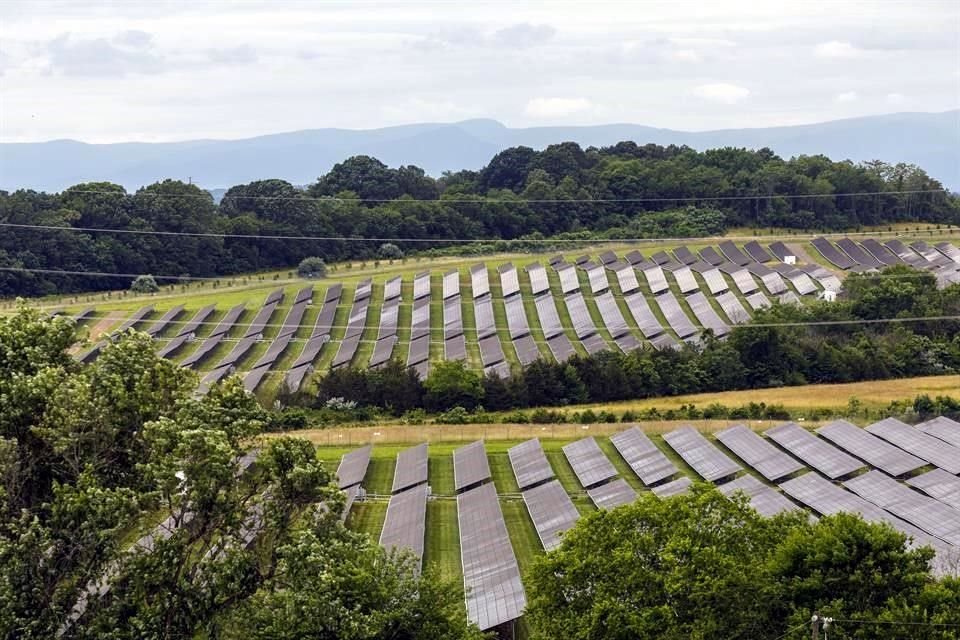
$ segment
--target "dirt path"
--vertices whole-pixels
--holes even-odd
[[[119,311],[111,311],[102,319],[90,329],[89,338],[90,342],[94,342],[121,320],[125,316],[125,312],[117,310]]]

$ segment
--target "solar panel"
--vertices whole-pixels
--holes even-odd
[[[742,470],[741,466],[732,460],[692,427],[685,426],[663,435],[664,439],[700,476],[709,481],[714,482],[733,475]]]
[[[414,279],[414,291],[413,295],[415,301],[416,300],[430,296],[431,290],[430,274],[427,271],[416,275]]]
[[[478,341],[481,358],[481,362],[485,368],[503,362],[505,358],[499,338],[495,333]]]
[[[704,279],[711,294],[713,295],[717,295],[728,290],[729,286],[726,280],[720,270],[716,268],[714,268],[701,272],[701,275]]]
[[[475,299],[489,294],[490,290],[488,271],[485,264],[479,263],[470,267],[471,283],[472,294]]]
[[[521,491],[550,479],[554,477],[554,473],[545,455],[538,439],[530,439],[508,449],[508,455],[518,486]]]
[[[685,476],[675,480],[652,487],[651,491],[661,499],[683,494],[687,493],[692,485],[691,479]]]
[[[563,331],[553,297],[548,294],[535,298],[535,304],[542,330],[546,339],[550,339],[563,333]]]
[[[941,416],[916,425],[916,429],[931,436],[935,437],[956,447],[960,447],[960,423],[949,418]]]
[[[496,329],[493,305],[491,296],[488,295],[481,298],[474,298],[474,304],[475,324],[478,338],[482,339],[491,336],[496,335]]]
[[[614,342],[623,353],[628,353],[640,348],[642,345],[640,341],[631,333],[626,333],[614,338]]]
[[[861,462],[814,435],[797,424],[790,422],[766,430],[765,435],[773,440],[809,466],[818,470],[829,478],[834,479],[851,474],[865,466]]]
[[[407,364],[409,366],[414,366],[429,359],[429,335],[410,340],[409,346]]]
[[[759,263],[764,263],[772,261],[774,259],[762,246],[757,240],[751,240],[744,245],[744,248],[747,254],[754,260]]]
[[[872,466],[882,470],[893,476],[900,476],[924,466],[924,461],[896,447],[851,423],[844,420],[837,420],[817,429],[818,434],[855,456],[865,461]]]
[[[611,336],[615,339],[625,334],[629,334],[629,328],[611,292],[608,291],[594,298],[600,314]]]
[[[384,300],[387,301],[398,298],[400,297],[402,288],[402,278],[399,275],[385,282],[384,287]]]
[[[585,263],[589,261],[589,256],[585,254],[578,257],[574,261],[576,265],[580,265]]]
[[[540,358],[540,352],[532,336],[528,334],[527,335],[514,339],[513,344],[519,361],[522,366],[526,366]]]
[[[359,339],[367,324],[367,317],[369,306],[369,298],[364,298],[354,303],[351,309],[344,338],[354,338]]]
[[[342,288],[339,284],[331,287],[336,295],[331,297],[329,289],[321,310],[317,317],[311,338],[315,338],[321,336],[330,336],[337,309],[342,293]]]
[[[446,361],[459,361],[466,360],[466,347],[464,335],[461,333],[460,335],[444,340],[444,356]]]
[[[914,428],[894,418],[888,418],[865,428],[871,433],[882,438],[908,452],[955,475],[960,473],[960,449]]]
[[[878,242],[876,239],[868,238],[861,241],[864,248],[875,258],[880,262],[886,265],[892,265],[901,263],[904,261],[891,250]]]
[[[725,495],[730,496],[739,491],[747,495],[750,501],[750,505],[763,517],[772,517],[781,513],[797,510],[797,506],[777,490],[764,484],[753,476],[746,474],[721,486],[720,490]]]
[[[410,367],[418,376],[421,380],[425,380],[428,376],[430,367],[430,362],[427,360],[421,362]]]
[[[442,296],[444,300],[459,295],[460,291],[459,276],[459,271],[454,270],[444,274],[442,280]]]
[[[186,335],[181,335],[170,340],[157,351],[157,355],[162,358],[167,358],[176,353],[182,346],[188,342],[190,336]]]
[[[303,365],[295,368],[292,367],[286,374],[283,383],[287,391],[291,393],[295,393],[299,391],[303,383],[304,378],[308,375],[311,369],[310,365]]]
[[[107,345],[107,341],[102,341],[92,346],[92,347],[76,356],[77,361],[83,364],[87,364],[96,360],[103,348]]]
[[[618,258],[615,252],[609,250],[604,252],[599,255],[599,260],[602,265],[607,265],[617,261]]]
[[[225,334],[219,334],[207,338],[202,342],[198,348],[180,362],[181,367],[191,368],[203,360],[223,341]]]
[[[730,327],[721,319],[702,292],[697,292],[687,296],[687,301],[698,320],[705,329],[709,329],[713,332],[715,336],[720,337],[730,332]]]
[[[206,374],[202,379],[197,390],[197,395],[204,395],[217,383],[221,381],[235,371],[235,367],[230,364],[219,366]]]
[[[800,295],[807,295],[817,291],[817,287],[808,275],[796,268],[783,264],[773,265],[773,267],[779,274],[787,278]]]
[[[728,261],[741,266],[744,266],[749,264],[754,261],[742,251],[730,240],[724,240],[719,243],[719,248]]]
[[[597,334],[592,334],[581,339],[581,342],[588,354],[592,355],[603,351],[607,350],[607,343]]]
[[[699,290],[699,285],[693,273],[689,267],[684,266],[673,271],[673,275],[677,283],[680,292],[684,294]]]
[[[142,322],[153,310],[153,305],[148,305],[139,309],[135,312],[116,329],[113,333],[118,334],[122,333]]]
[[[303,301],[296,304],[289,310],[278,331],[276,338],[291,337],[297,332],[307,307],[307,302]]]
[[[258,341],[257,337],[251,336],[240,340],[236,342],[232,350],[218,363],[217,368],[229,365],[234,365],[247,354],[247,353]]]
[[[490,484],[485,484],[457,496],[458,520],[464,587],[468,619],[482,630],[487,630],[520,617],[526,605],[526,598],[520,577],[519,570],[494,486]]]
[[[801,470],[805,467],[793,458],[774,446],[768,441],[744,425],[738,424],[716,433],[716,438],[742,460],[768,480],[774,481]]]
[[[331,364],[331,368],[337,368],[349,364],[352,360],[356,352],[359,345],[360,336],[358,335],[352,337],[346,338],[341,341],[337,352]]]
[[[511,339],[516,339],[521,337],[530,333],[529,325],[523,301],[519,295],[505,299],[504,301],[507,323]]]
[[[450,339],[463,334],[463,330],[461,300],[460,295],[443,300],[444,339]]]
[[[571,265],[557,266],[557,273],[559,277],[561,285],[561,289],[564,294],[574,292],[579,290],[580,286],[575,267]]]
[[[855,242],[849,238],[845,237],[837,241],[838,247],[858,264],[871,267],[877,267],[881,266],[880,261],[866,251]]]
[[[510,367],[508,363],[504,361],[500,361],[488,366],[483,369],[483,376],[492,376],[503,379],[508,378],[511,373]]]
[[[633,250],[625,254],[625,259],[629,264],[634,265],[638,264],[644,261],[644,257],[638,250]]]
[[[938,263],[943,256],[926,242],[921,240],[913,241],[910,246],[918,253],[929,262]]]
[[[699,253],[704,261],[712,265],[717,266],[727,261],[728,260],[714,248],[709,246],[700,249]]]
[[[89,307],[82,310],[72,317],[76,324],[80,324],[90,318],[90,316],[94,313],[95,309],[94,307]],[[212,310],[212,304],[211,306],[211,312]]]
[[[564,262],[564,255],[558,254],[550,258],[548,262],[552,267],[558,264]]]
[[[625,296],[624,300],[642,334],[648,339],[654,338],[664,333],[664,328],[656,317],[642,293],[634,293]]]
[[[145,331],[147,334],[155,337],[160,333],[168,326],[184,311],[184,305],[178,305],[166,312]]]
[[[855,266],[857,263],[848,256],[840,251],[831,243],[823,237],[819,237],[812,240],[811,243],[814,247],[825,259],[838,268],[847,270]]]
[[[394,298],[384,302],[381,307],[379,327],[378,328],[378,340],[397,334],[398,326],[398,318],[400,302],[400,298]]]
[[[370,361],[370,367],[375,368],[386,363],[391,359],[394,348],[399,339],[395,334],[387,337],[380,339],[375,343],[373,352]]]
[[[553,480],[522,492],[522,496],[542,544],[545,550],[549,551],[559,546],[561,542],[560,535],[574,526],[579,518],[579,512],[559,481]]]
[[[697,333],[697,329],[689,319],[671,292],[666,292],[655,297],[655,301],[665,316],[668,323],[682,340]]]
[[[324,297],[324,302],[328,302],[334,300],[339,301],[342,296],[343,285],[339,283],[334,284],[329,286],[325,292]]]
[[[406,491],[392,496],[389,501],[383,526],[380,537],[380,545],[389,550],[394,549],[411,551],[418,560],[418,569],[422,561],[425,533],[425,523],[428,488],[426,484],[422,484]]]
[[[457,449],[453,452],[455,487],[457,492],[491,478],[486,452],[483,441],[476,441]]]
[[[656,445],[638,427],[634,426],[627,430],[611,435],[610,440],[614,446],[631,468],[647,487],[674,476],[678,471],[676,467]]]
[[[780,241],[777,241],[770,244],[769,247],[772,254],[781,262],[786,262],[788,257],[792,256],[795,258],[796,256],[793,250],[787,247],[786,244]]]
[[[960,250],[954,245],[948,242],[938,242],[935,246],[938,251],[955,263],[960,264]]]
[[[632,292],[639,288],[639,284],[637,279],[635,270],[630,265],[625,265],[616,271],[616,275],[621,289],[624,294]]]
[[[644,270],[643,272],[652,293],[656,294],[668,290],[669,286],[662,268],[658,266],[652,266]]]
[[[623,479],[618,478],[608,482],[594,487],[587,490],[587,493],[590,498],[599,509],[609,510],[635,501],[637,497],[636,491]]]
[[[754,292],[759,288],[755,281],[747,269],[742,268],[732,271],[731,275],[738,290],[745,295]]]
[[[413,303],[411,319],[411,332],[410,339],[414,340],[428,336],[430,333],[430,297],[416,299]]]
[[[566,296],[565,301],[575,333],[581,339],[594,334],[596,330],[582,294],[577,293]]]
[[[517,269],[510,263],[501,265],[497,269],[500,273],[500,288],[503,292],[503,298],[509,298],[520,293],[520,280],[517,276]]]
[[[674,249],[673,252],[679,262],[686,265],[690,265],[698,261],[697,257],[687,246],[681,246]]]
[[[609,289],[609,284],[604,267],[598,265],[586,270],[592,293],[596,294]]]
[[[366,474],[370,459],[372,450],[372,445],[366,445],[343,455],[336,473],[339,488],[344,489],[351,486],[360,484],[363,480]]]
[[[587,437],[564,446],[562,450],[578,478],[582,486],[588,488],[616,476],[616,470],[606,457],[593,437]]]
[[[531,286],[531,291],[534,296],[549,291],[549,282],[547,273],[545,268],[538,263],[532,263],[526,267]],[[513,282],[510,287],[512,293],[507,295],[507,285],[505,281],[507,277],[507,273],[501,272],[501,278],[503,284],[505,296],[520,292],[515,269],[512,274]]]
[[[258,312],[245,331],[243,338],[256,337],[261,337],[264,329],[277,308],[278,303],[273,303],[265,304]]]
[[[750,321],[750,315],[736,296],[736,295],[728,291],[720,295],[716,296],[716,300],[732,324],[742,324]]]
[[[892,239],[882,243],[895,253],[899,257],[906,262],[910,264],[917,264],[917,258],[921,258],[919,255],[908,247],[899,239]]]
[[[289,345],[293,337],[288,335],[274,339],[266,351],[252,368],[255,369],[266,366],[271,367],[280,357]]]
[[[369,298],[372,294],[373,285],[372,280],[368,278],[358,283],[354,295],[354,302],[356,302]]]
[[[344,488],[345,500],[343,512],[341,514],[341,522],[345,521],[351,509],[353,504],[358,496],[360,491],[360,485],[354,485],[345,489]]]
[[[960,545],[960,511],[914,490],[877,470],[873,470],[842,483],[848,489],[905,521],[954,546]]]
[[[243,385],[245,390],[252,393],[258,387],[262,380],[268,373],[271,367],[271,364],[256,366],[244,375],[243,380]]]
[[[564,362],[575,355],[575,351],[570,341],[565,334],[561,333],[547,339],[548,346],[555,359],[559,362]]]
[[[936,468],[928,472],[906,480],[907,484],[920,490],[943,503],[951,506],[955,509],[960,510],[960,478],[941,469]]]

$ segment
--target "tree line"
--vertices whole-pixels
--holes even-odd
[[[886,322],[891,319],[960,317],[960,285],[938,290],[934,276],[897,265],[874,275],[852,275],[846,279],[846,298],[836,302],[804,305],[776,305],[756,313],[751,324],[737,326],[721,341],[707,333],[700,344],[675,350],[639,349],[626,354],[613,350],[572,358],[564,363],[541,359],[505,378],[483,376],[459,362],[436,363],[425,381],[397,362],[377,370],[346,368],[332,370],[318,380],[316,393],[281,399],[287,403],[321,407],[334,398],[398,415],[422,407],[437,413],[454,409],[498,411],[532,407],[550,407],[721,391],[960,373],[960,319]]]
[[[946,224],[960,224],[960,198],[944,193],[902,193],[943,189],[941,184],[915,165],[834,161],[822,155],[782,159],[769,150],[725,148],[699,152],[684,146],[639,145],[626,141],[610,147],[585,149],[570,141],[538,151],[523,146],[504,150],[479,171],[457,171],[433,179],[417,166],[388,167],[372,157],[356,156],[338,164],[312,184],[298,187],[280,179],[266,179],[228,188],[219,203],[198,186],[168,179],[128,193],[121,186],[105,182],[84,183],[54,194],[26,190],[0,191],[0,222],[57,227],[196,234],[189,236],[141,235],[5,227],[0,235],[0,267],[70,271],[208,277],[291,267],[307,256],[320,256],[329,261],[375,258],[381,243],[373,238],[409,238],[426,242],[397,243],[406,252],[451,246],[451,239],[520,240],[570,234],[579,238],[691,237],[717,234],[736,226],[832,230],[916,220]],[[125,288],[132,278],[14,272],[0,272],[0,295],[28,295]],[[310,236],[328,241],[220,236]]]

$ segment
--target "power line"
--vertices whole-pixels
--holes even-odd
[[[692,202],[827,198],[893,195],[906,195],[940,193],[949,194],[949,189],[929,189],[807,194],[768,194],[709,196],[685,196],[669,197],[663,196],[616,198],[593,198],[572,199],[550,198],[537,199],[515,198],[485,198],[479,195],[472,198],[416,198],[403,196],[398,198],[346,198],[335,196],[314,196],[224,195],[220,200],[249,200],[354,203],[418,203],[459,204],[528,204],[599,203]],[[126,197],[183,198],[208,200],[211,195],[204,193],[192,193],[176,194],[141,191],[130,194],[123,192],[106,190],[70,189],[60,193],[112,195]]]
[[[860,620],[831,618],[833,623],[858,624],[888,625],[909,626],[948,628],[960,628],[960,623],[943,623],[912,621],[897,621],[875,620]]]

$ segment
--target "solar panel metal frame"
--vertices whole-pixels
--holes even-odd
[[[590,436],[570,443],[562,447],[564,454],[582,486],[588,488],[606,481],[617,476],[617,471],[611,462],[602,451],[594,438]]]
[[[544,294],[535,298],[535,306],[544,335],[547,340],[564,333],[559,317],[555,302],[552,296],[548,294]]]
[[[931,497],[960,511],[960,478],[939,468],[935,468],[932,470],[906,480],[907,484],[921,491]]]
[[[865,427],[867,431],[920,458],[955,475],[960,474],[960,447],[955,447],[941,440],[914,428],[894,418],[888,418]]]
[[[148,335],[155,336],[160,333],[176,319],[184,310],[184,305],[177,305],[166,312],[149,327],[145,331]]]
[[[892,478],[877,470],[871,470],[866,473],[844,482],[844,486],[866,500],[953,546],[960,546],[960,511],[898,482]]]
[[[331,297],[329,290],[322,307],[316,319],[311,338],[331,335],[336,313],[342,294],[342,287],[335,285],[339,290],[334,292],[338,295]]]
[[[654,295],[669,290],[669,285],[662,267],[655,265],[643,270],[643,273],[651,291]]]
[[[624,267],[615,271],[622,293],[628,294],[639,289],[639,283],[636,276],[636,273],[632,266],[625,265]]]
[[[424,443],[403,450],[397,454],[391,493],[403,491],[417,485],[428,483],[428,444]]]
[[[751,257],[747,255],[730,240],[724,240],[719,243],[719,249],[722,253],[729,261],[741,266],[745,266],[755,261]]]
[[[472,295],[475,299],[486,295],[490,294],[489,274],[486,266],[483,262],[470,266],[471,286]]]
[[[648,340],[664,334],[665,330],[650,307],[644,295],[640,291],[623,296],[626,304],[641,332]]]
[[[881,470],[893,476],[900,476],[925,466],[926,462],[845,420],[837,420],[817,428],[816,433],[842,449],[866,462],[871,466]]]
[[[697,327],[692,323],[671,292],[668,291],[655,297],[655,301],[663,313],[668,323],[675,333],[682,339],[689,337],[698,333]]]
[[[344,365],[349,364],[352,360],[356,352],[359,345],[360,335],[345,338],[340,342],[338,350],[331,364],[331,368],[337,368]]]
[[[466,488],[489,480],[491,476],[489,465],[484,443],[481,439],[453,450],[455,491],[459,492]]]
[[[609,289],[609,283],[606,275],[606,271],[604,267],[597,264],[596,266],[586,269],[586,273],[589,281],[592,293],[595,294],[605,291]]]
[[[743,467],[729,457],[691,426],[684,426],[663,435],[664,440],[675,451],[703,478],[712,482],[720,481],[743,470]]]
[[[610,436],[610,441],[645,486],[652,486],[677,474],[679,470],[650,439],[645,433],[636,426],[633,427]]]
[[[417,569],[421,567],[424,548],[425,534],[425,524],[428,489],[427,485],[423,484],[391,496],[389,500],[384,521],[379,540],[379,544],[388,550],[397,549],[411,551],[418,560]]]
[[[575,266],[570,265],[565,265],[557,267],[556,271],[560,280],[562,294],[568,294],[574,292],[579,291],[580,285]]]
[[[784,512],[796,511],[800,508],[777,490],[764,484],[752,475],[746,474],[722,485],[719,490],[728,497],[740,491],[747,495],[751,505],[761,516],[769,518]]]
[[[429,334],[412,340],[409,343],[407,366],[413,366],[425,361],[429,360],[430,342]]]
[[[609,290],[595,298],[595,302],[606,327],[612,338],[616,339],[630,332],[630,328],[625,320],[613,295]]]
[[[699,290],[699,284],[690,268],[686,266],[683,266],[673,271],[673,275],[679,289],[682,294],[686,294],[695,291]]]
[[[618,258],[615,252],[609,250],[601,253],[599,256],[599,260],[602,265],[607,265],[611,263],[616,262]]]
[[[673,248],[673,252],[679,262],[688,266],[698,261],[699,259],[688,247],[684,246]]]
[[[497,270],[500,274],[500,288],[503,294],[504,299],[507,299],[519,293],[520,293],[520,279],[517,273],[517,268],[510,264],[500,265]]]
[[[547,344],[549,349],[557,361],[562,363],[574,356],[576,352],[569,339],[563,332],[559,334],[547,339]]]
[[[699,252],[704,261],[714,266],[718,266],[727,261],[725,257],[718,252],[714,247],[709,246],[700,249]]]
[[[505,357],[499,337],[496,333],[478,340],[478,344],[482,363],[484,367],[490,367],[504,361]]]
[[[375,368],[388,362],[391,358],[395,347],[399,338],[395,335],[390,335],[376,341],[373,352],[371,356],[369,366]]]
[[[630,504],[636,500],[638,496],[637,492],[622,478],[616,478],[608,482],[604,483],[591,488],[587,489],[587,494],[598,509],[609,510],[626,504]]]
[[[372,451],[372,445],[368,444],[343,455],[337,469],[336,474],[339,489],[344,489],[354,485],[358,485],[362,483],[366,474],[369,464]]]
[[[578,292],[565,296],[565,302],[575,333],[580,340],[596,333],[597,329],[586,305],[585,298]]]
[[[644,257],[640,251],[633,250],[624,255],[625,260],[631,265],[635,265],[644,262]]]
[[[701,272],[701,275],[704,279],[711,294],[714,295],[718,295],[728,290],[729,290],[729,285],[721,272],[718,268],[714,268]]]
[[[558,480],[552,480],[521,492],[522,496],[543,548],[547,551],[554,549],[560,545],[561,541],[560,535],[574,526],[581,515]]]
[[[732,324],[741,324],[749,322],[751,318],[750,313],[745,309],[737,296],[731,292],[727,291],[719,295],[715,298],[723,311]],[[762,296],[763,294],[755,291]]]
[[[506,317],[510,338],[514,340],[530,333],[529,323],[526,314],[525,306],[521,297],[515,296],[504,300]]]
[[[715,434],[716,439],[729,449],[747,464],[768,480],[773,482],[804,469],[804,465],[772,444],[755,432],[742,424],[737,424]]]
[[[944,416],[940,416],[916,425],[915,428],[922,432],[939,439],[947,443],[956,447],[960,447],[960,423]]]
[[[388,301],[394,299],[401,297],[402,285],[402,277],[398,276],[387,280],[384,284],[384,301]]]
[[[538,263],[532,263],[526,267],[531,287],[531,292],[535,296],[545,292],[548,292],[550,288],[548,276],[546,269]],[[514,281],[511,285],[511,293],[507,294],[507,285],[505,281],[507,274],[501,272],[501,280],[503,285],[505,297],[514,293],[520,293],[520,287],[515,268],[512,276]]]
[[[555,476],[551,465],[546,457],[539,439],[533,438],[510,448],[507,452],[518,487],[522,491],[551,479]]]
[[[766,263],[774,260],[773,256],[765,250],[759,242],[755,240],[751,240],[744,245],[744,249],[751,258],[758,263]]]
[[[430,318],[431,312],[430,297],[425,297],[414,300],[411,314],[411,329],[410,340],[414,340],[420,338],[430,335]]]
[[[443,274],[442,281],[442,299],[445,301],[454,296],[458,296],[460,293],[459,271],[455,270]]]
[[[764,432],[766,436],[788,451],[806,465],[819,471],[830,479],[836,479],[850,474],[863,468],[863,463],[824,440],[817,437],[796,423],[788,422],[768,429]]]
[[[468,619],[484,631],[518,618],[522,615],[526,605],[526,597],[520,577],[519,569],[495,489],[492,484],[485,484],[457,496],[458,520],[465,597]]]
[[[429,272],[423,272],[416,275],[413,282],[413,296],[414,300],[418,300],[430,296],[431,292],[431,277]]]
[[[466,349],[465,336],[461,334],[454,337],[450,338],[444,340],[444,358],[448,361],[459,361],[466,360]]]
[[[263,332],[276,310],[279,303],[273,302],[264,305],[257,313],[254,318],[247,327],[242,338],[261,336]]]
[[[692,480],[688,476],[683,476],[672,481],[657,485],[651,488],[651,491],[660,498],[663,499],[687,493],[693,484]]]
[[[716,337],[720,337],[729,333],[731,329],[719,316],[702,292],[695,292],[686,298],[695,316],[703,327],[712,331]]]
[[[516,352],[519,361],[522,366],[527,366],[540,358],[541,354],[531,334],[528,334],[512,340],[514,348]]]
[[[813,247],[829,262],[838,268],[844,270],[849,270],[857,264],[854,260],[842,252],[825,238],[821,237],[817,237],[810,241]]]

